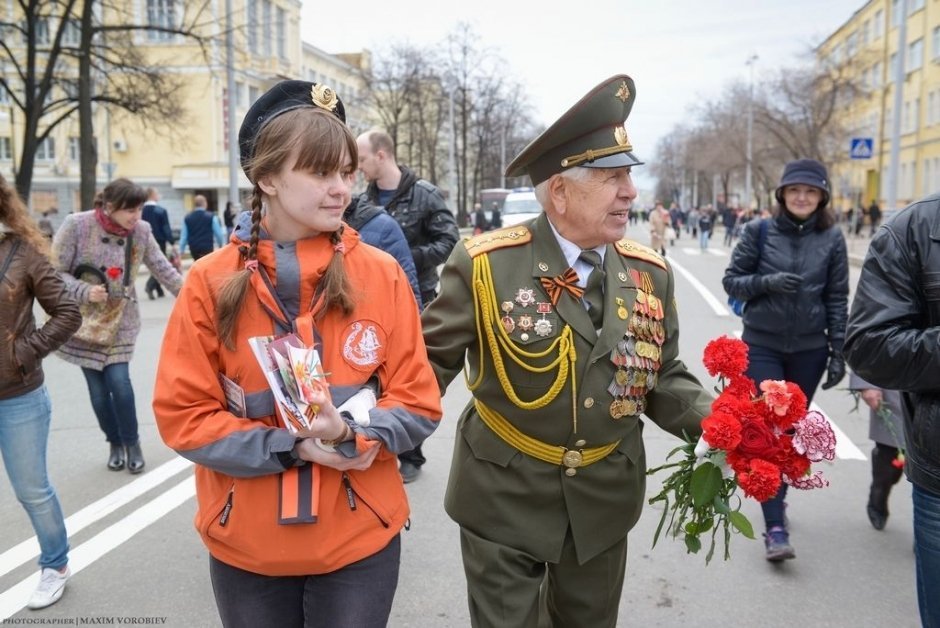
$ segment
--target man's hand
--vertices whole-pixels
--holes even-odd
[[[827,369],[827,380],[822,386],[822,390],[827,390],[836,386],[844,377],[846,373],[846,368],[844,359],[841,353],[833,353],[830,357]]]
[[[877,411],[883,403],[883,392],[879,389],[864,389],[860,391],[860,398],[873,410]]]
[[[780,272],[764,276],[762,280],[764,288],[767,292],[778,293],[795,293],[803,282],[802,276],[792,273]]]

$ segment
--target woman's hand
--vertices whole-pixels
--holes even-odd
[[[332,441],[341,438],[348,433],[346,424],[339,412],[333,404],[328,388],[320,378],[311,380],[307,398],[308,403],[319,407],[316,417],[310,422],[309,430],[299,430],[296,435],[301,438],[317,438]]]
[[[108,300],[108,289],[103,285],[93,285],[89,290],[88,295],[89,301],[93,303],[102,303]]]
[[[311,438],[297,442],[295,449],[297,456],[304,460],[330,467],[343,471],[348,470],[365,470],[370,467],[380,450],[380,446],[373,446],[351,458],[346,457],[339,453],[326,451],[316,444]]]

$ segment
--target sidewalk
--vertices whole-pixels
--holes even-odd
[[[843,229],[847,246],[849,261],[850,265],[857,266],[861,266],[867,253],[871,241],[870,230],[866,226],[858,236],[848,234],[844,228]]]

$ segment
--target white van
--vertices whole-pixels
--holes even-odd
[[[525,192],[514,192],[507,195],[504,201],[501,216],[502,224],[504,227],[514,225],[531,220],[542,213],[542,207],[536,199],[534,191],[527,191]]]

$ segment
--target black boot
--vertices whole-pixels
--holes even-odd
[[[114,471],[119,471],[124,469],[126,459],[125,454],[125,450],[123,446],[111,443],[110,448],[110,452],[107,464],[108,469]]]
[[[903,474],[903,469],[894,466],[893,462],[897,456],[897,449],[886,445],[877,444],[872,451],[872,481],[867,508],[867,513],[872,526],[877,530],[884,530],[889,515],[888,506],[888,500],[892,486],[898,482]]]
[[[127,454],[127,469],[132,474],[139,474],[144,470],[145,463],[139,441],[136,444],[127,446],[126,450]]]

